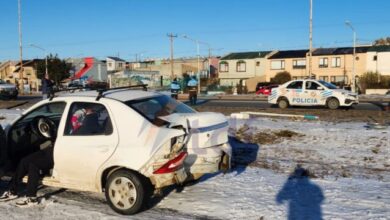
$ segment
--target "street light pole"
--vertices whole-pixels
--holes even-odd
[[[352,92],[356,92],[356,76],[355,69],[356,51],[356,32],[350,21],[346,21],[345,24],[352,29],[353,33],[353,54],[352,71],[352,83],[351,87]]]
[[[30,46],[41,50],[44,51],[45,57],[45,73],[48,77],[48,62],[47,53],[45,49],[39,46],[32,44],[30,44]]]
[[[23,61],[22,40],[22,31],[21,24],[22,26],[21,17],[21,0],[18,0],[18,21],[19,39],[19,43],[20,61],[19,80],[21,82],[20,85],[22,85],[22,89],[20,90],[20,94],[23,94],[24,92],[24,87],[23,70]]]
[[[205,42],[200,42],[202,41],[196,40],[191,38],[186,35],[182,35],[182,37],[192,41],[196,43],[197,49],[197,74],[199,82],[198,85],[198,93],[200,93],[200,44],[204,44],[204,45],[208,46],[209,50],[209,63],[210,61],[210,59],[211,49],[209,44]],[[210,70],[210,64],[209,65],[209,72]]]

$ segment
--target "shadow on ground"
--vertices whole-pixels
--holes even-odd
[[[309,171],[299,166],[297,166],[293,172],[288,178],[284,185],[277,194],[275,199],[278,204],[287,203],[288,205],[288,220],[319,220],[323,219],[321,205],[325,198],[322,191],[320,187],[314,183],[310,181],[309,175]]]

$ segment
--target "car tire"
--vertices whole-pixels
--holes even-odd
[[[285,109],[289,107],[289,104],[287,99],[286,98],[282,98],[278,100],[278,107],[282,109]]]
[[[330,109],[334,110],[339,108],[340,104],[338,100],[339,99],[334,98],[330,98],[327,102],[327,107]]]
[[[110,175],[106,183],[105,189],[105,193],[106,199],[112,209],[116,212],[120,214],[127,215],[131,215],[136,213],[140,211],[145,203],[147,195],[147,187],[142,178],[137,174],[133,172],[125,170],[120,170]]]

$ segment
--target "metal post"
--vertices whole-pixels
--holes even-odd
[[[23,58],[22,44],[22,40],[21,17],[21,0],[18,0],[18,21],[19,39],[19,43],[20,61],[19,80],[22,83],[19,83],[19,86],[22,85],[22,89],[20,90],[20,94],[24,94],[24,88],[23,71]]]
[[[352,77],[351,88],[352,92],[356,92],[356,75],[355,70],[356,52],[356,32],[350,21],[346,21],[345,24],[351,28],[353,32],[353,54],[352,71]]]
[[[309,33],[309,78],[312,78],[312,0],[310,0],[310,13],[309,30],[310,28]]]

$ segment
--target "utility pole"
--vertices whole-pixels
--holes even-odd
[[[173,80],[175,76],[174,73],[174,65],[173,60],[174,56],[173,54],[174,48],[173,44],[174,42],[174,38],[177,38],[177,35],[175,35],[171,33],[166,35],[170,38],[170,56],[171,72],[171,79]]]
[[[310,18],[309,25],[309,78],[312,78],[312,7],[313,3],[312,0],[310,0],[310,16],[309,20]]]
[[[19,87],[21,84],[22,88],[21,90],[20,88],[20,94],[23,94],[24,92],[24,88],[23,71],[23,61],[22,41],[22,37],[21,20],[21,0],[18,0],[18,21],[19,39],[19,43],[20,61],[19,80],[22,83],[19,83]]]
[[[356,92],[356,74],[355,70],[356,52],[356,33],[355,29],[352,25],[350,21],[346,21],[345,24],[349,27],[350,27],[353,33],[353,54],[352,71],[352,75],[351,90],[352,92]]]

